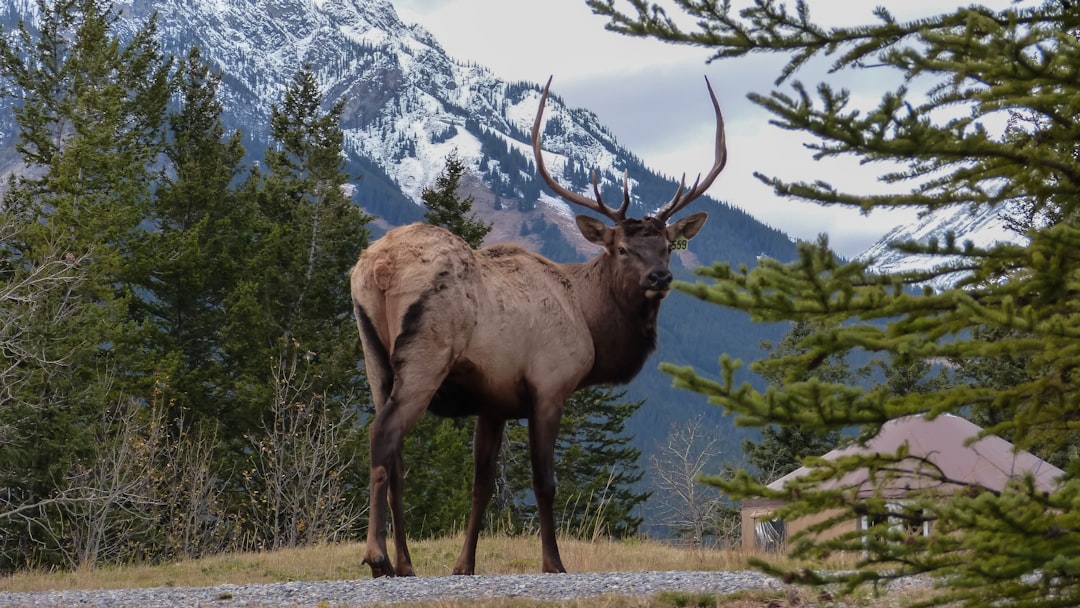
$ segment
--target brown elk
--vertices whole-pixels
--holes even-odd
[[[671,284],[670,253],[676,238],[692,238],[704,224],[706,212],[697,213],[668,225],[666,220],[702,194],[726,165],[726,147],[722,115],[711,84],[707,83],[717,120],[714,167],[687,190],[684,178],[674,196],[652,217],[626,218],[630,195],[625,175],[623,204],[616,210],[602,202],[594,172],[595,201],[558,185],[544,166],[540,144],[542,118],[550,86],[549,78],[532,127],[532,141],[537,169],[544,180],[560,197],[612,219],[614,228],[583,214],[575,219],[583,236],[603,249],[593,260],[578,264],[558,264],[511,244],[498,244],[474,251],[463,240],[441,228],[418,223],[392,230],[365,250],[351,273],[352,297],[376,413],[370,427],[371,504],[364,561],[375,575],[414,575],[405,537],[403,500],[403,439],[425,411],[448,416],[475,415],[475,475],[465,543],[452,572],[474,574],[476,546],[484,512],[492,495],[497,456],[507,419],[527,419],[534,492],[539,513],[543,572],[565,572],[557,547],[553,515],[554,486],[553,453],[564,403],[575,390],[592,385],[627,383],[637,374],[656,345],[658,309]],[[386,509],[389,502],[396,549],[395,564],[390,565],[386,542]]]

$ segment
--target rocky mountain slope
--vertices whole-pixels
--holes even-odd
[[[878,242],[857,256],[859,260],[871,261],[871,268],[882,273],[889,273],[931,269],[947,262],[939,257],[918,256],[898,251],[889,244],[910,241],[925,244],[935,240],[943,244],[950,233],[954,235],[958,243],[969,241],[978,247],[987,247],[1000,242],[1022,243],[1025,238],[1009,228],[1005,219],[1010,215],[1010,210],[997,207],[985,207],[973,211],[967,206],[940,209],[924,215],[914,222],[896,227],[888,233]],[[938,289],[945,289],[956,283],[962,277],[954,275],[940,277],[929,286]]]

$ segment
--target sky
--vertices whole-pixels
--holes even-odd
[[[711,168],[716,124],[703,77],[712,82],[725,117],[729,162],[708,193],[746,211],[759,220],[798,239],[813,240],[824,233],[835,250],[850,259],[868,248],[895,226],[915,220],[914,211],[862,213],[855,210],[779,198],[753,175],[757,172],[791,181],[825,180],[843,191],[880,192],[886,189],[877,176],[889,167],[859,164],[853,159],[814,160],[804,145],[811,138],[769,124],[769,114],[746,99],[750,92],[765,94],[774,89],[784,58],[767,56],[709,62],[709,49],[628,37],[605,30],[606,19],[592,13],[583,0],[391,0],[403,21],[419,24],[432,33],[453,59],[482,65],[504,80],[542,83],[553,75],[552,90],[570,106],[591,109],[620,143],[660,173],[677,178],[686,173],[688,181]],[[812,20],[833,26],[872,22],[874,6],[886,6],[898,20],[930,15],[960,4],[951,0],[877,0],[861,2],[810,0]],[[895,83],[885,81],[890,75],[864,70],[839,82],[870,104]],[[795,74],[808,85],[815,84],[824,76],[823,68]],[[1011,0],[983,0],[985,6],[1003,9]]]

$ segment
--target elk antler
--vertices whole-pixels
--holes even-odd
[[[628,175],[624,171],[624,198],[622,204],[617,210],[609,207],[602,202],[596,172],[592,171],[592,182],[595,195],[595,201],[567,189],[554,180],[544,165],[540,143],[540,128],[544,109],[553,77],[549,77],[541,98],[538,110],[531,133],[534,155],[538,171],[545,182],[556,194],[570,202],[578,204],[595,211],[609,218],[617,224],[626,221],[626,214],[630,201]]]
[[[717,124],[715,150],[715,163],[702,181],[700,173],[692,188],[684,192],[685,184],[685,173],[683,176],[674,197],[657,211],[656,218],[666,223],[671,216],[697,198],[708,189],[724,167],[727,160],[726,139],[723,119],[718,101],[710,82],[706,76],[706,81],[711,100],[715,110]]]

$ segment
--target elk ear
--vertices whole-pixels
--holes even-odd
[[[599,220],[589,216],[583,215],[576,215],[576,222],[581,233],[588,241],[606,248],[610,245],[614,231]]]
[[[669,242],[673,242],[681,236],[688,240],[694,237],[699,231],[704,224],[707,217],[707,212],[699,212],[686,217],[666,227],[666,235]]]

